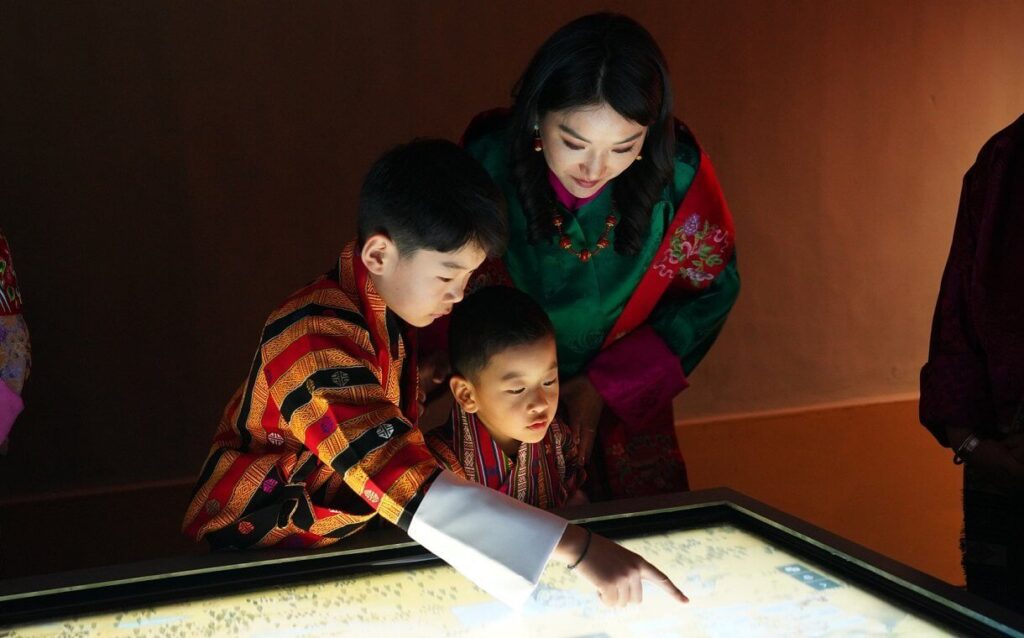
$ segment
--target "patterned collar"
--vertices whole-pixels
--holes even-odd
[[[576,488],[576,470],[567,471],[566,437],[571,435],[566,427],[557,419],[552,424],[545,438],[537,443],[521,442],[515,458],[507,456],[490,434],[485,424],[474,414],[467,413],[456,402],[450,418],[451,446],[457,466],[453,470],[464,475],[468,480],[482,484],[529,504],[548,509],[559,507]]]

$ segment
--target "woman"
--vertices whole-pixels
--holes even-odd
[[[493,111],[477,117],[464,135],[464,146],[480,161],[503,190],[509,203],[510,245],[502,263],[482,269],[480,283],[493,283],[509,277],[515,286],[533,295],[555,323],[564,406],[581,439],[581,456],[591,462],[591,494],[600,498],[686,490],[686,472],[674,433],[671,399],[688,385],[686,379],[714,342],[738,293],[739,281],[733,251],[733,224],[710,163],[686,127],[672,117],[672,94],[664,57],[647,30],[626,16],[603,13],[582,17],[560,29],[543,44],[516,85],[511,112]]]

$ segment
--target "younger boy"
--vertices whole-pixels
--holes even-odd
[[[584,479],[584,470],[578,463],[578,439],[570,428],[556,416],[559,392],[557,359],[554,330],[545,312],[528,294],[510,287],[494,286],[475,291],[454,309],[449,326],[448,342],[450,360],[454,373],[449,382],[455,401],[449,422],[429,433],[426,442],[441,463],[456,474],[544,510],[586,501],[577,489]]]
[[[450,142],[425,140],[398,147],[377,160],[363,183],[358,210],[359,240],[345,245],[334,268],[285,300],[268,318],[248,378],[227,406],[183,522],[184,534],[220,548],[319,547],[354,533],[378,515],[405,530],[409,536],[496,597],[515,606],[530,594],[549,558],[574,562],[610,605],[638,599],[640,577],[668,580],[639,556],[556,516],[523,504],[444,470],[431,455],[417,426],[417,375],[410,327],[422,327],[450,311],[461,298],[469,276],[488,256],[501,253],[508,233],[500,194],[484,170],[461,149]],[[670,583],[664,587],[682,600],[683,596]]]

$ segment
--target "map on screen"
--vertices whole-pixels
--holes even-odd
[[[621,609],[606,609],[587,582],[561,565],[549,564],[533,597],[520,612],[508,609],[447,566],[432,566],[280,587],[182,603],[72,619],[0,631],[4,638],[48,636],[110,637],[161,636],[230,636],[287,637],[340,636],[424,638],[431,636],[473,636],[496,632],[518,636],[560,636],[576,638],[660,636],[670,637],[739,636],[943,636],[956,635],[875,596],[823,568],[803,560],[731,525],[657,533],[621,542],[663,570],[692,599],[688,605],[677,603],[655,586],[644,583],[644,603]]]

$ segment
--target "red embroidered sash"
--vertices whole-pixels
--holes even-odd
[[[689,290],[698,291],[706,288],[725,267],[732,254],[734,230],[733,221],[712,164],[706,154],[702,150],[698,171],[675,215],[648,270],[603,343],[603,349],[643,324],[671,283]]]

